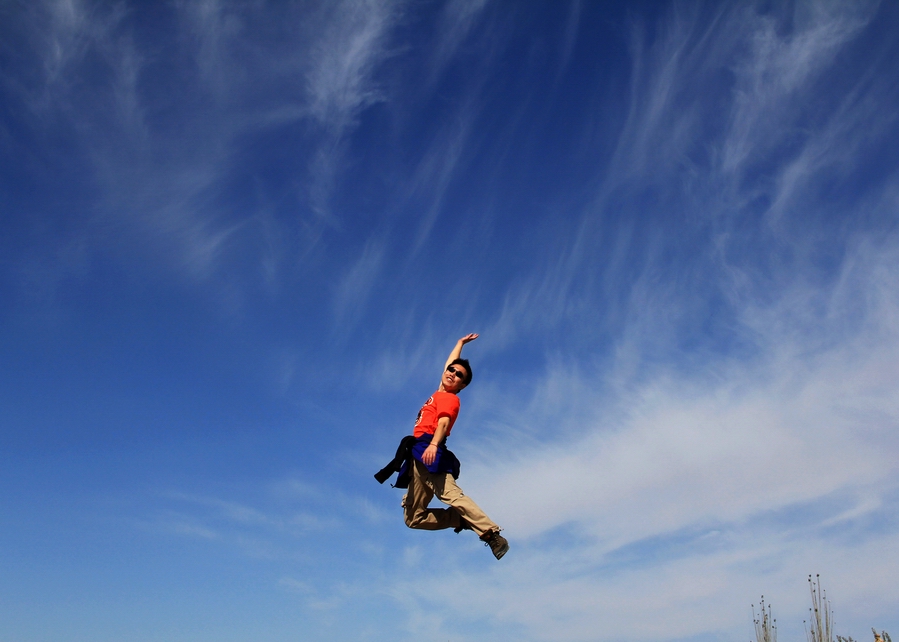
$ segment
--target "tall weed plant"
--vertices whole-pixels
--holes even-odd
[[[845,637],[838,635],[834,638],[833,625],[833,612],[825,591],[821,584],[820,576],[816,575],[813,579],[809,574],[808,582],[812,605],[809,611],[809,620],[804,622],[807,642],[857,642],[851,637]],[[755,627],[756,642],[777,642],[777,625],[769,602],[766,606],[764,596],[761,596],[760,611],[757,615],[753,604],[753,620]],[[889,634],[885,631],[879,632],[873,628],[874,642],[892,642]]]

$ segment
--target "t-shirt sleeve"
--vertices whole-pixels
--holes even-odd
[[[456,395],[450,393],[436,394],[434,400],[437,411],[437,418],[445,416],[450,418],[451,423],[455,421],[460,408],[460,401]]]

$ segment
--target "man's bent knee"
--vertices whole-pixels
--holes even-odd
[[[407,527],[414,529],[419,528],[423,522],[427,517],[427,513],[420,513],[411,515],[407,513],[404,517],[404,520]]]

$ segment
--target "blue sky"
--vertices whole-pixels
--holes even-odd
[[[871,626],[899,633],[899,157],[899,7],[889,2],[387,2],[38,2],[5,2],[0,9],[0,624],[4,640],[71,640],[746,640],[760,593],[772,603],[782,639],[802,639],[809,574],[820,573],[834,607],[837,633],[863,639]],[[438,382],[443,361],[459,336],[481,334],[465,351],[475,370],[450,444],[463,462],[460,484],[504,528],[513,548],[500,563],[470,534],[414,532],[403,526],[398,492],[373,480]]]

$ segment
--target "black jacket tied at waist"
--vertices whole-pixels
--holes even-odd
[[[403,438],[398,447],[394,458],[383,468],[374,475],[375,479],[381,484],[391,477],[393,473],[400,471],[403,466],[412,456],[412,447],[416,441],[415,437],[410,435]],[[396,487],[408,488],[408,474],[404,485],[400,485],[404,481],[398,477]],[[407,470],[410,468],[406,466]]]

